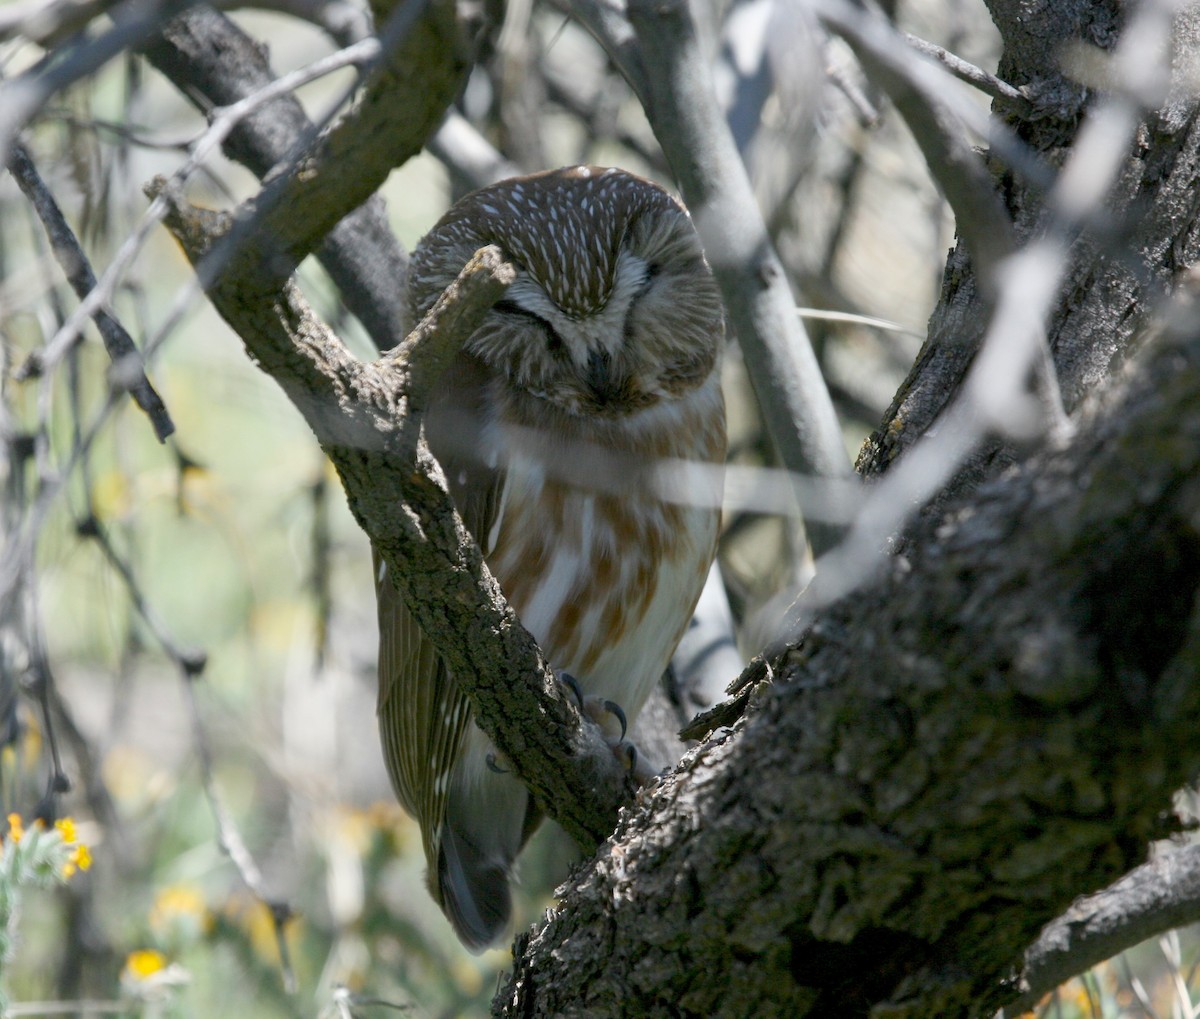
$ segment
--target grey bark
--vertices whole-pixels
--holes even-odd
[[[1195,773],[1200,755],[1190,734],[1200,701],[1200,616],[1193,605],[1200,569],[1200,331],[1193,316],[1184,334],[1151,342],[1128,383],[1090,409],[1071,444],[1048,450],[914,529],[910,555],[895,558],[883,580],[826,611],[805,638],[772,663],[773,681],[759,684],[742,719],[713,733],[674,773],[644,794],[588,866],[575,875],[551,920],[518,942],[514,974],[495,1001],[496,1014],[530,1016],[989,1016],[1004,1002],[1024,947],[1080,893],[1101,887],[1142,860],[1150,839],[1162,836],[1171,792]]]
[[[1019,450],[996,441],[968,461],[913,527],[883,577],[820,614],[809,632],[781,655],[748,671],[741,701],[680,769],[645,794],[606,845],[576,874],[550,920],[517,941],[513,974],[494,1002],[494,1014],[530,1016],[990,1016],[1014,994],[1024,950],[1077,896],[1102,888],[1143,860],[1149,840],[1164,835],[1171,793],[1200,766],[1187,731],[1198,701],[1200,513],[1200,330],[1193,312],[1176,332],[1149,342],[1124,381],[1089,406],[1089,394],[1122,363],[1197,251],[1200,151],[1194,99],[1178,100],[1146,119],[1111,196],[1106,229],[1080,236],[1048,332],[1058,380],[1077,429],[1074,439]],[[1059,165],[1092,96],[1057,70],[1065,38],[1111,49],[1122,25],[1115,5],[1078,2],[1031,7],[997,0],[990,5],[1006,45],[999,76],[1028,94],[1037,118],[1009,124],[1049,166]],[[961,241],[951,253],[926,345],[858,465],[867,478],[881,474],[930,429],[955,396],[976,354],[989,315],[975,267]],[[992,173],[1021,241],[1035,235],[1048,219],[1041,190],[995,160]],[[1194,913],[1187,888],[1123,929],[1119,910],[1104,917],[1108,949]],[[1195,24],[1185,22],[1179,36],[1195,40]]]
[[[1108,230],[1077,240],[1068,280],[1046,329],[1065,408],[1069,413],[1122,355],[1136,331],[1157,308],[1182,267],[1192,264],[1200,253],[1197,217],[1200,206],[1200,161],[1196,103],[1191,99],[1170,104],[1145,122],[1108,202]],[[994,1],[989,7],[1005,41],[999,76],[1029,93],[1040,111],[1036,119],[1021,120],[1000,105],[995,109],[1048,164],[1057,165],[1075,133],[1090,95],[1058,70],[1064,39],[1109,48],[1115,43],[1120,22],[1112,4],[1066,3],[1041,6],[1037,17],[1022,15],[1029,5]],[[986,321],[986,309],[975,267],[961,239],[948,257],[941,296],[930,321],[928,339],[880,425],[859,454],[858,469],[867,478],[878,475],[924,434],[950,403],[977,351]],[[1047,218],[1042,191],[999,163],[992,167],[1020,239],[1030,237]],[[1011,459],[1012,452],[997,444],[973,460],[972,469],[959,477],[958,490],[965,490]],[[1195,38],[1195,12],[1180,18],[1180,38]]]

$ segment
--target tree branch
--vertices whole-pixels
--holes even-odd
[[[939,62],[957,78],[977,88],[993,98],[1010,105],[1019,116],[1026,117],[1034,112],[1033,105],[1023,92],[1010,84],[961,58],[942,47],[909,33],[901,33],[906,42],[916,51]]]
[[[206,290],[215,307],[242,338],[252,359],[278,382],[304,416],[341,477],[352,513],[378,549],[415,619],[443,657],[475,707],[477,720],[544,810],[584,846],[592,847],[611,831],[627,794],[627,776],[590,722],[586,727],[531,637],[512,613],[448,496],[438,465],[420,440],[420,410],[437,375],[513,278],[496,249],[483,249],[398,349],[371,365],[357,361],[309,311],[292,283],[273,293],[262,282],[225,270],[213,274]],[[230,218],[188,207],[169,194],[170,211],[166,222],[204,278],[202,260],[214,252]]]
[[[776,680],[752,691],[745,717],[714,734],[626,814],[605,855],[576,875],[553,916],[518,948],[514,974],[493,1005],[499,1015],[619,1015],[622,1001],[637,1000],[644,1015],[734,1015],[781,1016],[988,1016],[1004,1002],[1013,959],[1080,893],[1104,885],[1139,861],[1147,842],[1164,834],[1163,805],[1200,764],[1191,724],[1200,705],[1200,614],[1187,596],[1164,603],[1162,590],[1194,592],[1200,579],[1200,328],[1193,317],[1189,333],[1154,341],[1127,383],[1099,402],[1071,444],[1054,444],[1017,472],[920,525],[906,557],[893,559],[887,576],[822,614],[803,641],[769,666]]]
[[[1200,259],[1200,193],[1194,185],[1200,170],[1200,125],[1194,96],[1180,110],[1164,108],[1152,114],[1147,123],[1155,138],[1154,146],[1121,143],[1112,186],[1101,194],[1091,232],[1079,238],[1077,215],[1060,217],[1060,227],[1070,225],[1071,235],[1062,238],[1069,256],[1058,298],[1052,305],[1045,330],[1064,407],[1069,414],[1126,350],[1131,338],[1175,281],[1180,268]],[[857,467],[867,478],[882,474],[930,428],[952,401],[976,355],[987,323],[980,306],[981,281],[961,241],[947,262],[941,299],[930,320],[929,337],[881,423],[861,450]],[[1058,57],[1064,38],[1094,39],[1110,51],[1119,35],[1088,14],[1094,4],[1071,1],[1056,6],[1055,26],[1031,31],[1016,4],[994,0],[993,17],[1015,39],[1001,65],[1003,77],[1019,85],[1037,76],[1033,70],[1042,59],[1059,82]],[[1066,102],[1067,83],[1039,82],[1039,118],[1016,124],[1019,135],[1051,165],[1060,165],[1079,128],[1080,104]],[[1018,238],[1038,230],[1057,214],[1041,185],[1010,175],[1001,181]],[[959,478],[960,484],[972,486],[1010,460],[1010,452],[992,443]],[[1176,38],[1194,38],[1200,15],[1185,9]],[[1081,176],[1097,170],[1095,162],[1081,159]],[[1051,92],[1062,100],[1054,106]]]
[[[279,286],[345,214],[363,203],[378,189],[392,169],[417,154],[456,95],[470,65],[464,27],[458,23],[455,0],[405,0],[393,9],[382,3],[374,10],[384,56],[371,73],[355,107],[311,144],[240,213],[236,227],[227,240],[232,272],[242,272]],[[409,102],[397,102],[398,95],[408,97]]]
[[[22,191],[34,207],[47,233],[52,249],[72,288],[81,300],[97,286],[96,278],[77,239],[67,223],[54,197],[46,186],[24,147],[18,144],[13,147],[8,166]],[[120,322],[105,310],[99,309],[92,315],[113,365],[112,382],[121,389],[125,390],[150,420],[160,442],[164,442],[176,429],[161,398],[147,378],[136,344]],[[39,361],[35,356],[28,361],[18,378],[36,374]]]
[[[829,0],[822,0],[817,14],[850,45],[869,78],[889,96],[908,125],[934,179],[954,211],[958,231],[970,251],[978,274],[989,284],[998,262],[1014,250],[1016,243],[1011,220],[997,192],[994,181],[966,137],[965,126],[945,102],[945,75],[912,54],[904,45],[899,34],[881,17],[873,17],[862,8]]]
[[[145,43],[140,52],[205,114],[238,102],[268,86],[275,78],[260,46],[226,16],[200,4],[164,25],[161,34]],[[316,255],[339,288],[346,306],[363,324],[379,349],[391,348],[403,335],[402,282],[407,272],[407,257],[390,230],[383,198],[376,194],[344,216],[317,248]],[[240,121],[222,145],[224,153],[263,178],[315,130],[294,94],[276,97]]]
[[[1072,977],[1134,945],[1173,928],[1189,925],[1200,919],[1200,845],[1193,844],[1163,852],[1153,860],[1130,872],[1105,890],[1076,901],[1064,914],[1048,924],[1025,954],[1025,965],[1020,980],[1021,994],[1007,1003],[997,1019],[1014,1019],[1033,1008],[1044,995]]]

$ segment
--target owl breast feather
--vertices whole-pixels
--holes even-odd
[[[574,675],[588,694],[616,701],[633,717],[661,675],[690,618],[714,554],[719,522],[719,474],[724,446],[719,384],[715,377],[679,404],[651,434],[641,434],[631,449],[613,451],[566,445],[557,452],[509,448],[504,488],[487,561],[514,609],[556,668]],[[694,491],[662,493],[655,467],[681,461],[698,461],[709,472]]]

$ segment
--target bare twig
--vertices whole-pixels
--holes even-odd
[[[959,232],[967,243],[982,279],[989,284],[998,261],[1015,249],[1015,239],[1010,219],[981,157],[970,147],[963,124],[945,100],[945,77],[899,42],[899,35],[882,16],[873,17],[860,7],[831,0],[822,0],[818,10],[820,17],[851,46],[869,77],[888,94],[909,126],[933,176],[954,211]]]
[[[989,95],[1011,106],[1016,113],[1023,117],[1033,112],[1034,106],[1024,92],[996,76],[974,65],[943,48],[909,33],[900,33],[907,43],[917,51],[940,62],[956,77]]]
[[[11,147],[19,133],[52,96],[72,83],[100,68],[111,59],[153,33],[174,12],[187,6],[189,0],[152,0],[148,4],[137,0],[128,0],[109,9],[115,26],[93,39],[81,33],[78,38],[62,47],[57,47],[20,75],[0,85],[0,163],[7,165]],[[89,18],[96,9],[84,7],[84,11]]]
[[[227,808],[216,780],[213,756],[202,714],[196,699],[194,682],[201,672],[184,664],[182,673],[185,702],[192,725],[193,737],[200,763],[202,785],[217,827],[218,844],[233,864],[246,888],[269,909],[280,958],[281,974],[285,991],[290,994],[295,992],[297,984],[284,927],[293,914],[289,903],[269,895],[262,873]]]
[[[45,229],[55,255],[75,293],[83,300],[96,286],[96,279],[84,252],[56,202],[23,146],[14,145],[8,168],[34,207]],[[113,365],[113,380],[122,389],[128,391],[133,400],[149,417],[159,441],[163,442],[173,433],[175,427],[163,402],[147,378],[135,343],[121,323],[106,311],[98,307],[93,316]],[[35,353],[17,374],[18,379],[42,371],[41,359]]]
[[[234,865],[247,889],[267,907],[271,914],[280,955],[282,980],[287,993],[295,992],[296,981],[283,928],[293,913],[288,903],[269,894],[263,875],[227,808],[216,779],[213,754],[194,689],[195,683],[205,670],[208,656],[202,651],[180,646],[149,603],[129,563],[118,553],[106,530],[94,514],[90,513],[77,527],[78,533],[94,542],[121,579],[134,609],[149,629],[161,649],[178,668],[183,681],[184,695],[200,765],[202,785],[217,827],[218,844]]]
[[[379,40],[371,38],[330,55],[272,82],[229,107],[214,111],[211,125],[197,141],[188,160],[172,175],[175,182],[185,181],[223,142],[245,116],[262,105],[308,82],[346,66],[371,60],[380,54]],[[123,243],[98,281],[40,353],[40,370],[51,370],[76,342],[85,321],[110,301],[121,278],[148,238],[153,229],[167,213],[168,206],[165,200],[155,199],[142,216],[135,230]]]
[[[272,10],[291,15],[321,28],[340,46],[346,46],[370,36],[371,22],[368,12],[361,6],[342,0],[239,0],[221,5],[227,9],[243,7]]]
[[[78,31],[113,6],[113,0],[22,0],[7,4],[0,12],[0,39],[23,37],[45,46],[65,34]]]

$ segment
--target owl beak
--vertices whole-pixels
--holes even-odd
[[[611,355],[602,349],[593,349],[589,354],[586,370],[586,382],[599,406],[604,406],[611,400],[618,396],[620,387],[616,384],[611,371]]]

